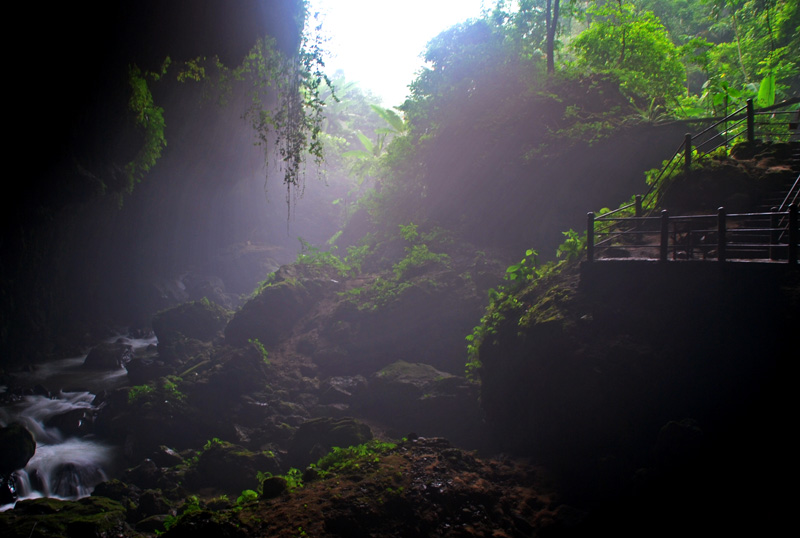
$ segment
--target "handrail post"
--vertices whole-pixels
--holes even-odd
[[[594,229],[595,215],[592,211],[587,214],[587,237],[586,242],[587,258],[587,262],[591,263],[594,259]]]
[[[668,255],[669,229],[669,215],[667,210],[662,210],[661,215],[661,234],[660,255],[659,260],[666,263]]]
[[[769,257],[771,261],[777,260],[777,246],[779,237],[778,222],[779,217],[777,216],[778,207],[771,207],[770,224],[770,234]]]
[[[798,233],[798,209],[796,204],[791,204],[789,207],[789,230],[788,259],[788,263],[792,266],[796,265],[798,260],[798,238],[799,240]]]
[[[754,126],[754,115],[753,102],[752,98],[746,100],[747,131],[747,139],[749,143],[753,143],[755,139]]]
[[[684,169],[687,174],[690,172],[692,161],[692,137],[691,133],[686,133],[684,143],[684,157],[685,155]]]
[[[718,262],[726,262],[726,211],[724,207],[720,207],[718,210],[718,243],[717,247],[718,251]]]
[[[636,195],[635,196],[635,217],[641,217],[642,213],[642,195],[638,194]]]

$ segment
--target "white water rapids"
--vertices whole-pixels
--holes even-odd
[[[63,499],[76,499],[90,495],[95,486],[108,478],[108,473],[114,466],[118,449],[89,436],[66,435],[56,427],[47,425],[50,419],[78,410],[86,411],[86,415],[91,416],[96,409],[93,403],[96,392],[122,385],[127,381],[127,371],[123,368],[107,371],[83,370],[84,356],[49,362],[38,366],[34,371],[15,374],[20,385],[31,387],[41,384],[49,390],[53,396],[27,395],[12,404],[0,408],[0,426],[4,427],[14,422],[22,423],[33,435],[36,441],[36,451],[26,467],[13,473],[18,500],[42,497],[55,497]],[[133,340],[125,339],[125,343],[131,345],[134,352],[155,343],[155,338]],[[72,426],[78,431],[83,413],[75,412]],[[0,505],[0,511],[12,508],[14,504]],[[7,389],[0,386],[0,393]]]

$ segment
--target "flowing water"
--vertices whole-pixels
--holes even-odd
[[[13,473],[18,500],[41,497],[55,497],[63,499],[75,499],[90,495],[95,486],[106,479],[114,467],[119,449],[82,432],[97,409],[94,403],[96,392],[124,385],[128,376],[124,368],[107,371],[94,371],[81,369],[86,356],[53,361],[40,365],[34,371],[15,374],[17,384],[29,387],[41,385],[52,391],[50,397],[42,395],[26,395],[11,404],[0,408],[0,427],[15,422],[21,423],[32,433],[36,441],[36,451],[26,467]],[[130,345],[134,353],[156,343],[155,338],[143,339],[122,339],[123,343]],[[13,504],[0,505],[0,511],[12,508]],[[0,387],[0,392],[4,392],[6,387]],[[116,338],[109,341],[120,341]]]

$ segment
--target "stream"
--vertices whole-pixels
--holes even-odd
[[[32,372],[20,372],[13,375],[16,385],[28,388],[40,387],[34,393],[11,399],[11,403],[0,407],[0,426],[4,427],[14,422],[22,423],[33,435],[36,441],[36,452],[24,468],[12,473],[17,500],[45,497],[73,500],[90,495],[96,485],[108,479],[115,469],[120,448],[102,442],[89,433],[83,434],[97,409],[95,402],[95,394],[124,385],[127,381],[127,370],[122,368],[106,371],[87,370],[82,367],[87,355],[39,364]],[[135,339],[117,336],[106,341],[124,343],[131,346],[133,354],[156,343],[155,337]],[[14,503],[0,505],[0,511],[12,508]],[[5,396],[8,387],[0,386],[0,395]],[[41,386],[50,392],[50,396],[42,395]]]

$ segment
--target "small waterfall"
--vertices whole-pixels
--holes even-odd
[[[85,356],[48,362],[32,372],[19,373],[16,377],[23,385],[32,386],[40,384],[50,387],[80,387],[81,390],[61,391],[52,397],[41,395],[28,395],[5,407],[0,407],[0,427],[19,421],[32,433],[36,441],[36,452],[26,467],[13,473],[14,483],[18,500],[42,497],[54,497],[64,499],[76,499],[90,495],[95,486],[106,479],[115,462],[118,448],[103,443],[89,436],[80,436],[86,425],[83,421],[91,421],[96,408],[93,404],[96,392],[125,384],[127,371],[123,368],[101,372],[81,369]],[[136,351],[155,343],[155,338],[125,341]],[[14,504],[0,505],[0,511],[12,508]]]
[[[93,394],[85,392],[61,392],[55,399],[44,396],[26,396],[12,406],[0,408],[0,423],[5,426],[14,421],[22,423],[33,435],[37,444],[35,453],[24,469],[14,472],[13,476],[18,500],[41,497],[55,497],[63,499],[75,499],[90,495],[94,487],[107,478],[106,470],[112,468],[116,449],[95,440],[65,435],[59,428],[46,425],[52,417],[69,416],[77,430],[81,426],[79,422],[93,413]],[[13,504],[1,506],[0,510],[11,508]]]
[[[36,453],[23,470],[15,471],[14,476],[19,500],[40,497],[55,497],[63,499],[76,499],[90,495],[95,486],[108,478],[105,470],[113,464],[114,448],[92,441],[72,438],[55,445],[37,444]]]

